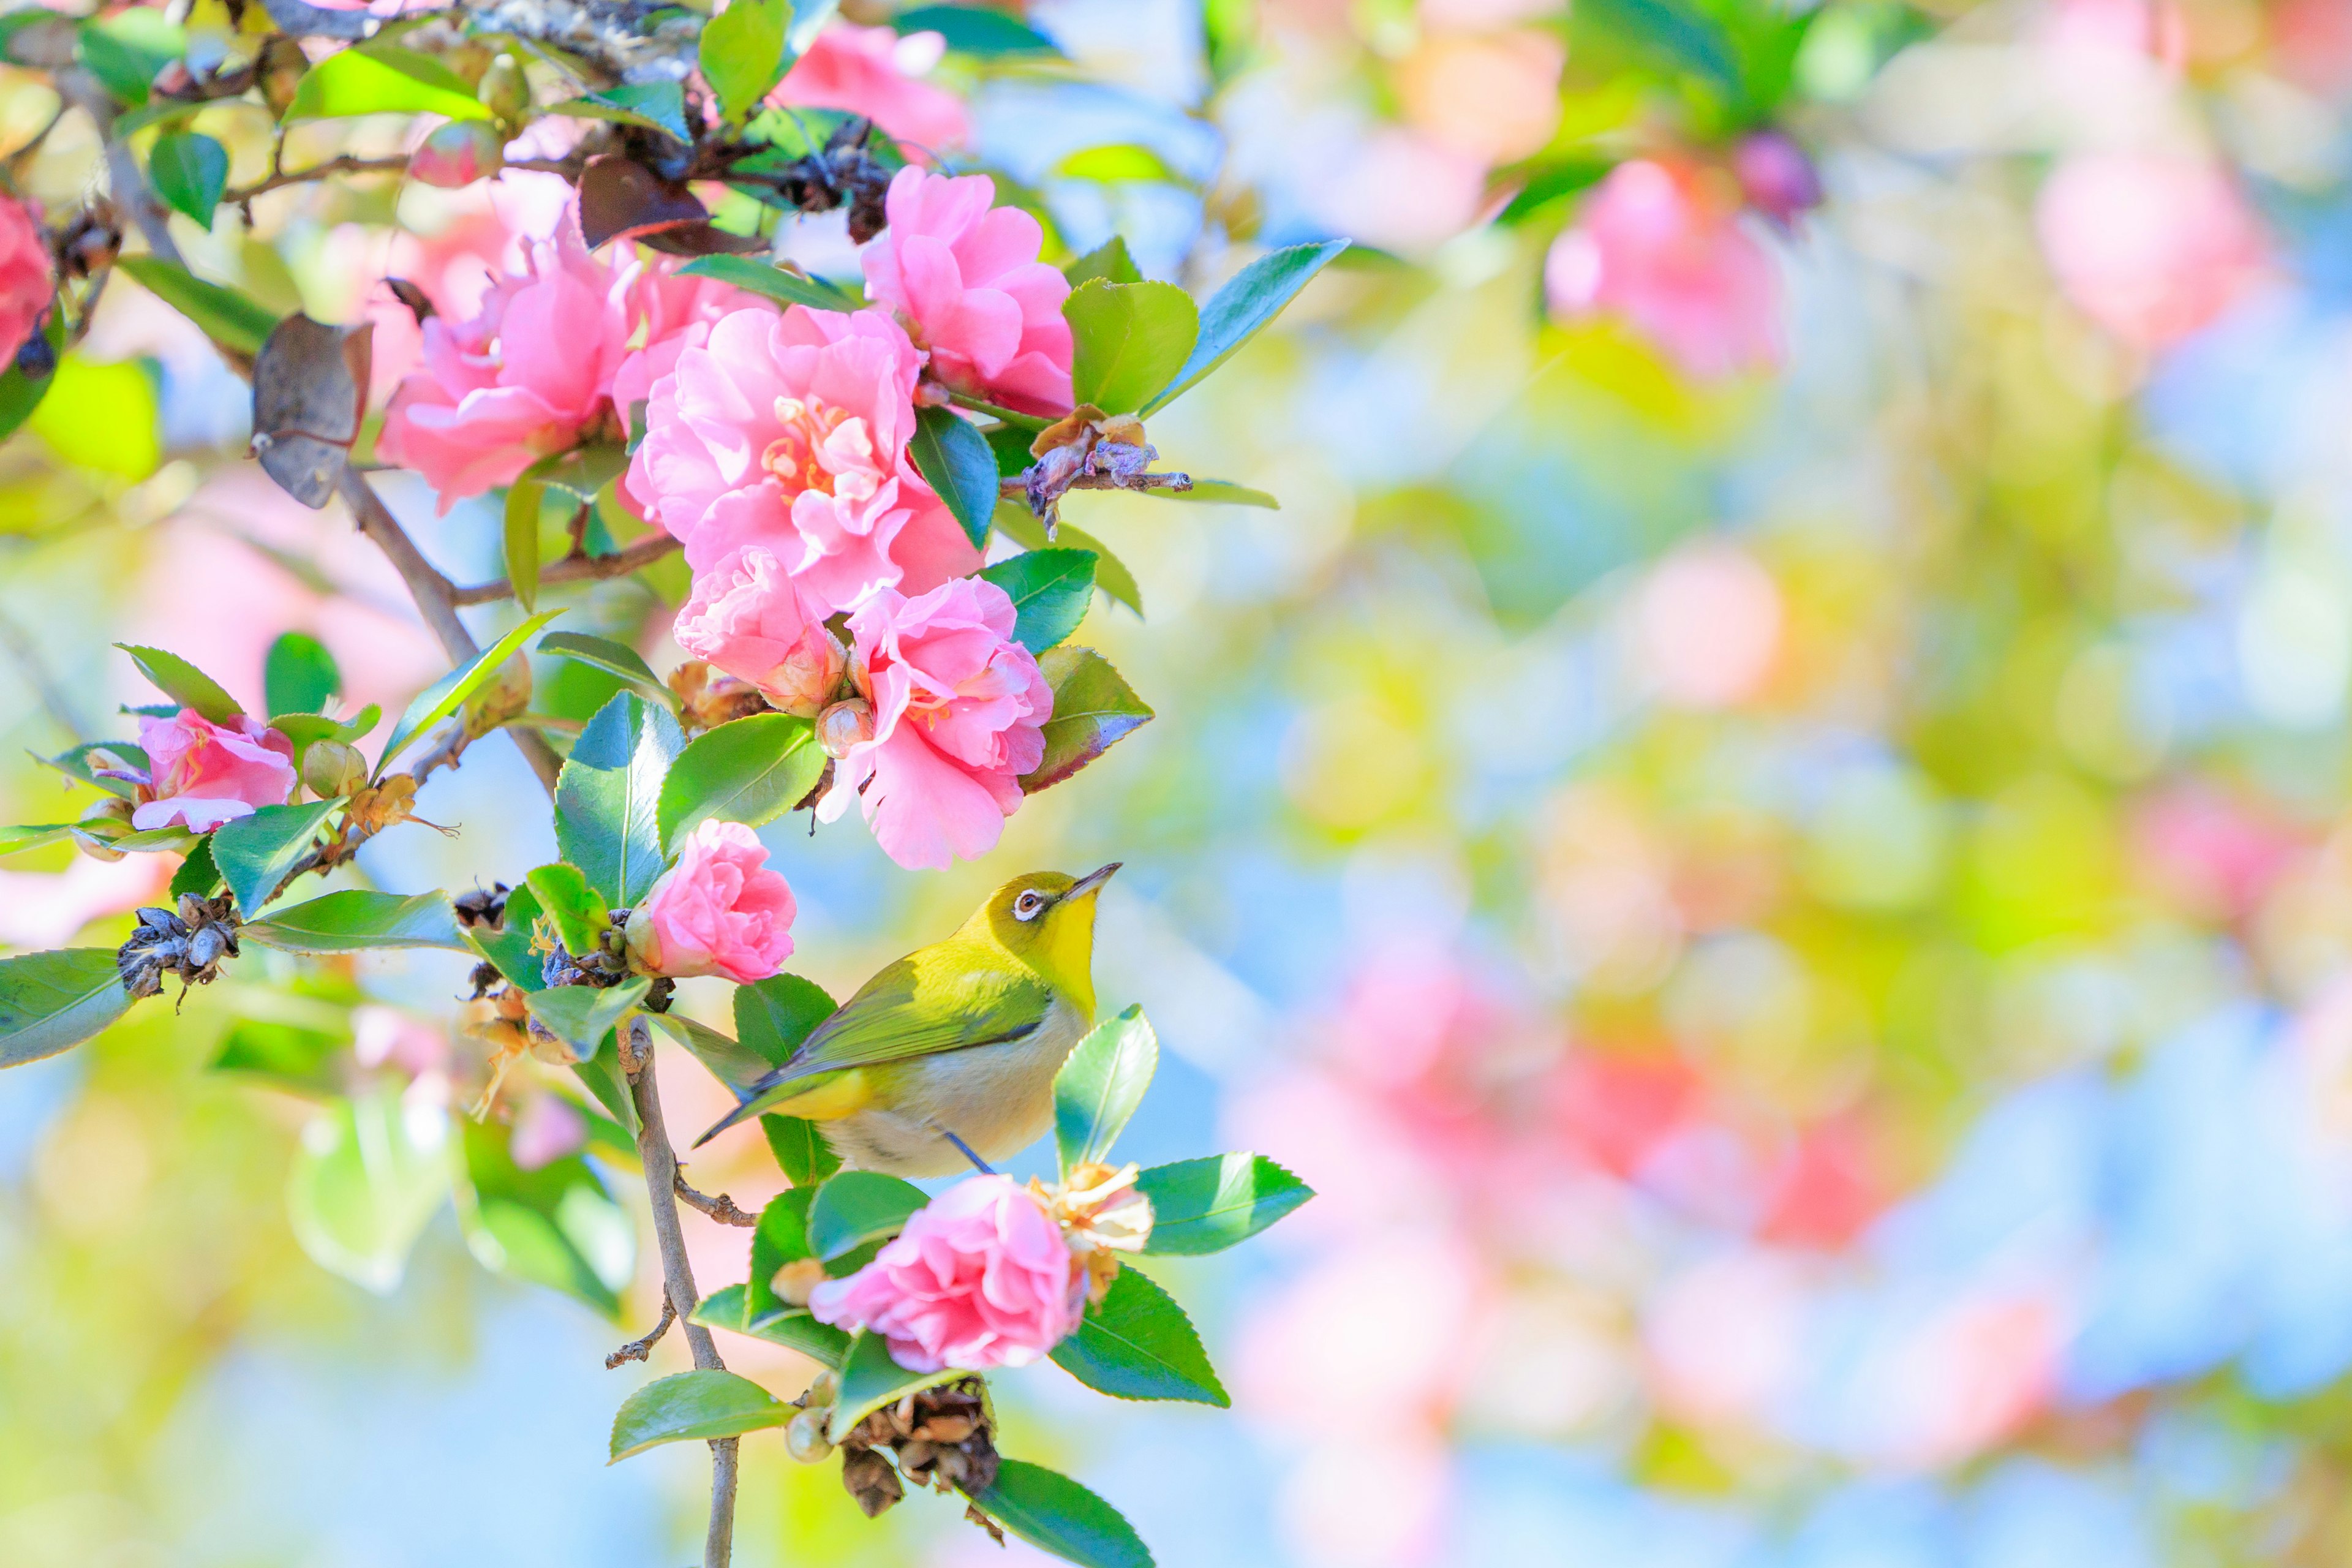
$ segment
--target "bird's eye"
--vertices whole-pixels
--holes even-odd
[[[1013,910],[1016,918],[1024,921],[1034,920],[1045,908],[1045,900],[1039,893],[1031,890],[1023,892],[1016,900]]]

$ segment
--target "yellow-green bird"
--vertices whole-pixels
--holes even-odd
[[[1052,1079],[1092,1024],[1096,1003],[1090,971],[1097,892],[1120,866],[1115,861],[1078,879],[1058,872],[1030,873],[1004,884],[952,935],[886,966],[805,1038],[790,1061],[749,1087],[739,1108],[704,1134],[696,1146],[749,1117],[771,1112],[814,1120],[847,1166],[913,1178],[938,1176],[1009,1157],[1044,1135],[1052,1122]]]

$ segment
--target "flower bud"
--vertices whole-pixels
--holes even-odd
[[[814,1258],[799,1258],[782,1265],[773,1277],[772,1287],[778,1299],[793,1307],[806,1307],[815,1287],[824,1282],[826,1277],[824,1265]]]
[[[1747,203],[1785,228],[1802,213],[1821,204],[1822,194],[1817,172],[1808,156],[1793,140],[1779,131],[1766,130],[1753,132],[1739,142],[1731,154],[1732,168]]]
[[[826,753],[836,760],[845,758],[854,746],[872,740],[875,731],[874,710],[870,702],[863,699],[851,699],[832,704],[819,714],[815,721],[815,732],[820,744]]]
[[[829,1407],[836,1401],[840,1384],[839,1375],[830,1368],[819,1372],[811,1381],[803,1395],[803,1402],[810,1408]]]
[[[786,1440],[788,1452],[794,1460],[806,1464],[818,1463],[829,1457],[835,1448],[824,1433],[830,1407],[805,1408],[793,1418],[787,1428]]]
[[[337,740],[316,741],[306,750],[301,765],[302,783],[320,800],[339,799],[357,793],[367,782],[369,772],[367,763],[356,748]]]
[[[530,89],[520,66],[512,54],[502,54],[485,70],[477,89],[478,99],[505,125],[520,124],[530,107]]]
[[[782,660],[758,684],[771,705],[784,712],[805,718],[814,718],[834,698],[847,668],[847,652],[838,638],[821,623],[809,626]]]
[[[485,122],[476,121],[446,122],[431,132],[410,158],[409,174],[422,184],[446,188],[460,188],[499,173],[502,166],[504,139],[499,130]]]
[[[80,852],[103,862],[120,861],[125,853],[110,847],[110,841],[131,832],[131,817],[133,808],[131,801],[110,795],[93,804],[82,814],[72,835]]]

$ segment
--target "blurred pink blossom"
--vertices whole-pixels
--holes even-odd
[[[818,1321],[879,1333],[900,1366],[918,1372],[1026,1365],[1043,1357],[1077,1327],[1085,1305],[1086,1279],[1058,1228],[1034,1196],[1006,1176],[969,1177],[919,1209],[871,1262],[848,1279],[821,1282],[811,1295],[810,1310]]]
[[[1727,708],[1753,695],[1769,676],[1780,642],[1784,614],[1777,583],[1752,555],[1728,543],[1703,542],[1675,551],[1653,570],[1634,603],[1633,645],[1639,666],[1661,698],[1678,706],[1703,709]]]
[[[5,369],[33,333],[56,292],[49,251],[34,210],[13,197],[0,195],[0,369]]]
[[[446,1036],[400,1009],[374,1004],[363,1004],[352,1009],[351,1016],[354,1058],[361,1066],[372,1068],[391,1067],[413,1078],[446,1069],[451,1058]]]
[[[2037,201],[2036,220],[2043,249],[2061,289],[2078,310],[2124,342],[2147,349],[2160,349],[2210,323],[2256,282],[2263,268],[2264,242],[2261,228],[2224,171],[2199,156],[2142,153],[2086,153],[2066,158],[2043,184]]]
[[[1560,36],[1533,28],[1486,33],[1432,30],[1395,67],[1397,89],[1407,120],[1440,145],[1488,164],[1513,162],[1542,150],[1561,119],[1559,82],[1568,50]]]
[[[201,833],[251,813],[259,806],[285,804],[296,784],[292,745],[286,736],[245,714],[227,725],[216,724],[184,707],[172,717],[142,719],[139,744],[149,759],[151,777],[132,815],[132,826],[142,831],[175,825]]]
[[[586,1142],[586,1123],[579,1109],[567,1097],[543,1090],[526,1097],[510,1131],[509,1152],[518,1169],[535,1172],[582,1149]]]
[[[780,105],[837,110],[867,118],[893,139],[912,144],[915,150],[934,153],[963,147],[971,137],[970,119],[963,104],[953,93],[919,80],[943,57],[945,39],[937,32],[917,32],[901,37],[889,26],[867,27],[838,23],[823,29],[772,93],[770,100]]]
[[[2165,789],[2138,805],[2133,826],[2142,864],[2193,912],[2209,919],[2237,920],[2254,912],[2276,880],[2305,847],[2303,837],[2262,811],[2208,786],[2189,782]]]
[[[773,976],[794,949],[790,929],[796,913],[795,899],[782,873],[766,868],[769,853],[751,826],[713,819],[698,824],[680,845],[676,864],[658,879],[628,916],[627,938],[632,955],[647,972],[677,978],[717,974],[743,985]]]
[[[1569,318],[1601,313],[1622,317],[1692,376],[1709,379],[1775,366],[1781,357],[1780,289],[1773,258],[1738,222],[1738,190],[1721,173],[1644,159],[1620,163],[1587,199],[1577,224],[1557,238],[1545,263],[1546,289],[1552,310]]]
[[[172,856],[131,853],[110,863],[79,856],[62,872],[47,873],[0,869],[0,945],[27,949],[64,947],[85,926],[102,917],[119,914],[159,900],[175,869]]]

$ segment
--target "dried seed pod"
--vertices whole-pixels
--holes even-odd
[[[904,1484],[890,1464],[869,1447],[845,1450],[842,1473],[844,1485],[869,1518],[877,1517],[904,1499]]]

